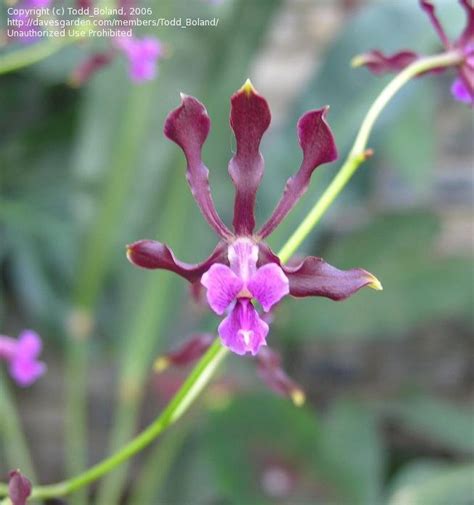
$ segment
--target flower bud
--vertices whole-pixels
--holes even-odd
[[[30,481],[17,469],[9,473],[9,486],[8,484],[9,497],[13,505],[26,505],[28,497],[30,496],[32,490],[32,486]]]

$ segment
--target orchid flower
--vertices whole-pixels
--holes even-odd
[[[187,161],[187,179],[194,198],[204,217],[219,237],[220,241],[210,256],[200,264],[188,264],[178,260],[166,244],[150,240],[141,240],[128,246],[127,256],[134,265],[149,269],[166,269],[174,272],[193,284],[200,283],[205,287],[208,305],[217,315],[225,316],[218,328],[218,333],[224,345],[239,355],[250,353],[255,356],[265,342],[270,327],[260,316],[255,307],[257,301],[266,313],[286,295],[297,297],[321,296],[336,300],[343,300],[365,286],[381,289],[381,284],[373,275],[362,269],[340,270],[330,265],[320,258],[310,256],[291,266],[285,265],[263,240],[272,233],[307,190],[312,173],[319,165],[336,160],[337,152],[333,137],[325,118],[327,108],[309,111],[298,120],[297,130],[303,158],[300,168],[287,182],[283,195],[269,218],[256,233],[254,211],[257,190],[263,175],[264,161],[259,149],[261,139],[270,124],[271,115],[267,102],[248,81],[231,97],[230,124],[236,137],[236,152],[230,161],[228,170],[236,190],[234,208],[233,232],[226,226],[218,214],[213,202],[208,179],[208,170],[201,158],[201,151],[210,129],[210,119],[204,106],[194,97],[183,95],[181,105],[167,116],[163,134],[182,148]]]
[[[473,0],[459,0],[461,5],[465,10],[467,18],[466,26],[460,36],[453,42],[449,40],[436,14],[433,2],[426,0],[420,0],[420,6],[428,16],[446,51],[458,51],[462,54],[463,58],[457,69],[458,75],[451,87],[452,94],[456,100],[474,105],[474,7]],[[365,66],[375,74],[400,71],[421,56],[410,50],[404,50],[388,56],[377,50],[354,57],[353,66]],[[431,70],[431,72],[443,72],[445,68]]]
[[[6,360],[9,364],[9,372],[11,376],[17,384],[24,387],[29,386],[45,373],[46,369],[46,365],[37,359],[42,350],[42,343],[38,334],[31,330],[23,330],[17,339],[0,335],[0,358]]]

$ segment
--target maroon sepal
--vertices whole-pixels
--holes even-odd
[[[301,406],[305,401],[305,395],[301,387],[292,379],[288,376],[281,366],[281,358],[279,354],[267,347],[261,347],[256,357],[257,361],[257,370],[260,377],[271,390],[281,395],[290,397],[296,406]]]
[[[300,260],[293,258],[286,264],[282,264],[279,258],[267,245],[262,243],[260,247],[259,265],[270,263],[276,263],[282,268],[289,281],[290,295],[295,297],[322,296],[337,301],[344,300],[362,288],[367,287],[377,290],[383,289],[379,280],[372,274],[363,269],[340,270],[325,262],[321,257],[307,256]]]
[[[192,283],[199,281],[202,275],[215,263],[227,263],[227,247],[225,243],[218,243],[212,254],[205,260],[198,264],[191,264],[183,262],[177,259],[171,249],[166,244],[151,240],[141,240],[127,246],[127,257],[131,263],[142,268],[149,269],[162,269],[174,272]]]
[[[277,227],[307,190],[313,172],[320,165],[337,159],[337,150],[331,130],[325,118],[328,107],[307,112],[298,120],[297,130],[300,146],[303,152],[303,159],[299,169],[287,182],[282,196],[271,216],[258,233],[260,237],[265,238]]]
[[[216,211],[210,190],[208,176],[209,172],[201,158],[202,147],[209,133],[211,122],[206,109],[196,98],[181,94],[181,105],[169,113],[164,126],[164,132],[165,136],[180,146],[184,153],[187,161],[187,179],[193,196],[206,220],[219,236],[228,239],[233,235],[223,222]]]
[[[259,149],[261,139],[271,122],[271,114],[267,101],[257,93],[248,79],[241,89],[232,96],[231,103],[230,123],[236,139],[236,152],[229,164],[229,173],[236,189],[233,224],[236,235],[251,235],[255,227],[254,207],[255,207],[256,194],[264,172],[264,161]]]
[[[462,34],[457,43],[458,46],[464,47],[470,44],[474,43],[474,3],[470,0],[460,0],[461,5],[466,10],[467,21],[466,26]]]
[[[193,335],[179,347],[173,351],[161,356],[155,361],[154,368],[156,372],[161,372],[169,366],[187,366],[203,356],[209,348],[214,340],[214,336],[210,334],[196,334]]]
[[[282,268],[289,280],[290,294],[296,297],[319,296],[325,297],[337,301],[342,300],[347,298],[365,286],[378,290],[382,290],[382,286],[376,277],[362,269],[340,270],[325,262],[322,258],[309,256],[297,265],[293,266],[286,265],[282,265]]]
[[[108,52],[97,53],[90,56],[79,64],[73,72],[69,80],[71,86],[78,87],[82,85],[86,82],[98,71],[109,64],[112,60],[115,54],[115,51],[106,51]]]
[[[447,49],[451,47],[451,44],[436,14],[434,5],[431,1],[427,0],[420,0],[420,5],[422,9],[428,16],[443,45]]]
[[[419,58],[419,54],[408,50],[404,50],[391,55],[385,55],[380,51],[375,50],[356,56],[352,61],[352,66],[356,67],[363,66],[367,67],[369,70],[375,74],[381,74],[389,72],[396,72],[403,69]]]

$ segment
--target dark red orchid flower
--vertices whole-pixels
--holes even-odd
[[[436,14],[433,2],[426,0],[420,0],[420,6],[429,18],[444,47],[448,51],[458,50],[463,58],[458,67],[458,76],[452,85],[451,92],[456,100],[474,105],[474,5],[473,0],[458,0],[466,12],[467,20],[466,25],[459,38],[452,43],[448,38]],[[419,58],[419,54],[410,50],[404,50],[388,56],[377,50],[354,57],[353,66],[365,66],[375,74],[381,74],[387,72],[398,72]],[[446,68],[439,68],[430,72],[442,72]]]
[[[165,135],[181,147],[187,160],[187,179],[194,197],[204,217],[220,238],[216,248],[206,260],[198,264],[188,264],[178,260],[168,246],[152,240],[141,240],[128,246],[128,258],[134,264],[143,268],[171,270],[192,283],[200,283],[207,289],[207,303],[217,315],[227,314],[217,329],[223,344],[236,353],[242,355],[248,352],[255,355],[265,342],[270,327],[260,316],[253,304],[256,299],[266,313],[287,294],[297,297],[321,296],[336,300],[345,299],[366,285],[381,290],[381,284],[373,275],[362,269],[339,270],[317,257],[307,257],[297,264],[291,266],[283,265],[278,257],[263,241],[282,221],[308,188],[312,173],[319,165],[336,160],[337,152],[333,137],[325,118],[327,108],[309,111],[298,120],[297,130],[303,158],[300,168],[287,182],[284,192],[273,213],[256,233],[254,211],[256,195],[264,170],[264,161],[259,149],[261,139],[270,124],[270,111],[266,100],[259,95],[248,80],[231,98],[230,124],[236,137],[236,151],[229,164],[229,173],[236,189],[234,208],[233,232],[226,226],[217,213],[211,194],[208,179],[208,171],[201,158],[201,150],[210,130],[210,119],[204,106],[195,98],[182,94],[182,104],[168,115],[164,128]]]

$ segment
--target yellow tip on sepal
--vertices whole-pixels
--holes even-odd
[[[356,68],[361,66],[365,64],[366,63],[366,59],[364,55],[358,55],[352,58],[350,63],[351,67]]]
[[[162,356],[159,356],[155,361],[153,366],[153,370],[157,373],[160,373],[166,369],[169,365],[169,361],[166,357]]]
[[[67,85],[72,88],[76,89],[80,87],[80,84],[78,79],[74,77],[70,77],[67,81]]]
[[[305,393],[301,390],[300,389],[296,389],[291,392],[291,398],[295,406],[300,407],[305,403],[306,399]]]
[[[371,278],[371,282],[366,286],[378,291],[382,291],[383,289],[383,287],[381,283],[376,277],[372,275]]]
[[[245,93],[247,97],[248,96],[249,96],[256,93],[256,91],[249,77],[247,79],[244,84],[240,89],[240,91]]]

